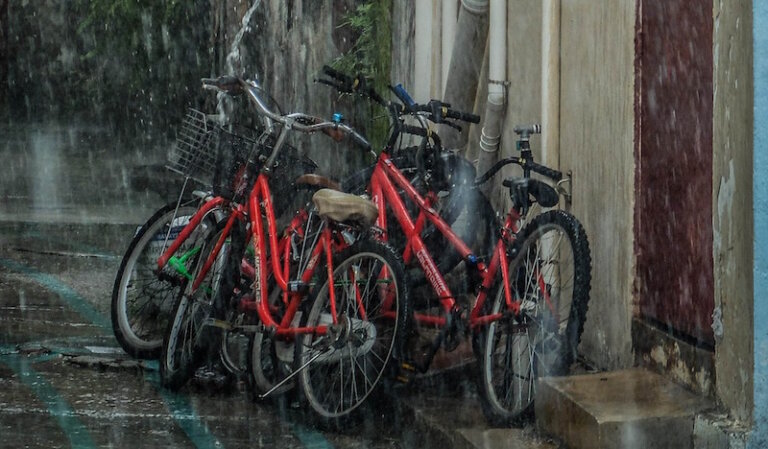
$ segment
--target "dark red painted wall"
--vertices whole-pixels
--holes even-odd
[[[641,0],[638,17],[637,99],[636,156],[637,160],[635,226],[638,277],[637,288],[641,315],[701,341],[712,342],[711,315],[714,307],[712,242],[713,238],[712,212],[713,23],[711,0]]]

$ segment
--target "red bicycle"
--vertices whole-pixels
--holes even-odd
[[[324,81],[340,90],[365,95],[389,109],[394,131],[372,174],[368,191],[379,209],[377,225],[387,235],[387,211],[391,212],[404,235],[403,258],[406,266],[420,266],[434,293],[430,302],[412,315],[416,327],[440,329],[438,334],[420,358],[412,347],[409,351],[410,362],[403,362],[403,369],[426,371],[438,349],[454,350],[462,338],[471,337],[479,369],[479,389],[484,413],[493,424],[509,425],[529,415],[536,395],[536,381],[538,377],[565,374],[575,359],[589,300],[591,259],[586,233],[576,218],[563,210],[549,210],[533,217],[528,216],[535,202],[544,208],[555,207],[560,200],[557,190],[545,182],[530,177],[533,171],[555,181],[562,180],[562,173],[534,162],[530,146],[530,136],[541,132],[538,126],[517,127],[519,156],[501,160],[474,182],[477,186],[492,178],[504,165],[517,164],[522,168],[523,176],[505,179],[502,184],[508,188],[512,205],[503,222],[498,224],[494,248],[487,254],[476,254],[432,207],[437,199],[436,188],[422,195],[403,174],[392,156],[401,134],[421,136],[417,159],[422,178],[435,186],[451,182],[439,138],[428,126],[428,122],[453,124],[452,120],[479,121],[479,117],[450,109],[449,105],[434,100],[424,105],[415,104],[402,88],[392,88],[401,103],[386,102],[359,78],[352,78],[327,69],[325,73],[334,79]],[[471,304],[462,304],[451,290],[421,235],[430,223],[459,254],[467,268],[467,278],[475,295]],[[312,369],[301,372],[301,383],[310,383],[314,379]],[[403,118],[413,114],[422,126],[405,125]],[[414,215],[405,199],[417,207]]]
[[[210,209],[228,206],[228,218],[222,221],[216,234],[205,242],[191,282],[178,303],[165,338],[160,368],[164,386],[177,388],[184,384],[193,370],[213,349],[218,351],[222,332],[254,335],[248,360],[254,384],[264,397],[277,391],[299,372],[322,370],[326,378],[335,380],[334,388],[319,390],[305,384],[303,390],[313,409],[324,419],[334,421],[344,418],[359,408],[378,386],[399,348],[408,312],[407,294],[401,262],[394,251],[384,244],[371,238],[365,230],[376,218],[378,211],[371,201],[327,189],[319,189],[313,196],[317,214],[323,220],[312,220],[314,212],[300,211],[282,234],[278,233],[269,182],[288,132],[327,132],[335,136],[348,135],[369,151],[370,145],[351,128],[337,121],[325,121],[299,113],[281,115],[268,109],[256,82],[230,77],[203,80],[205,86],[232,95],[245,94],[257,112],[273,122],[278,135],[266,134],[263,144],[271,148],[271,154],[259,165],[258,172],[247,193],[230,201],[214,199],[205,203],[158,262],[160,270]],[[280,381],[280,368],[264,363],[290,357],[283,351],[274,358],[264,357],[265,351],[281,351],[277,342],[288,344],[307,341],[295,345],[300,362],[291,361],[297,368]],[[309,184],[323,184],[319,179],[304,179]],[[254,149],[253,154],[266,154],[261,149]],[[247,252],[248,242],[252,242],[252,252]]]

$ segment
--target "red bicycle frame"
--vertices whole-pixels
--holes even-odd
[[[471,249],[460,239],[432,207],[436,199],[435,192],[430,192],[423,196],[419,194],[386,153],[382,153],[374,170],[369,188],[372,199],[379,209],[378,226],[386,232],[386,206],[389,205],[405,234],[407,243],[403,255],[404,261],[407,265],[415,257],[437,296],[444,312],[448,314],[457,310],[457,302],[420,236],[427,219],[431,222],[447,239],[466,261],[476,261],[471,263],[480,274],[482,283],[469,317],[470,328],[488,324],[501,318],[501,313],[483,315],[482,311],[489,291],[494,284],[497,270],[501,268],[504,292],[507,309],[515,314],[520,313],[520,300],[512,297],[507,271],[509,266],[505,246],[514,242],[520,215],[513,207],[507,215],[501,234],[494,248],[492,257],[489,264],[477,260]],[[403,190],[408,197],[419,207],[419,213],[414,222],[397,190],[396,186]],[[446,317],[415,313],[415,319],[423,323],[441,326],[446,324]]]
[[[321,335],[327,333],[327,326],[301,328],[291,326],[292,321],[305,294],[297,291],[291,291],[288,280],[290,271],[291,246],[290,241],[292,231],[303,232],[303,226],[308,216],[306,211],[302,211],[292,219],[287,231],[282,238],[278,240],[278,232],[267,175],[262,173],[258,177],[248,197],[247,206],[227,202],[224,198],[217,197],[203,204],[190,220],[173,243],[158,259],[158,267],[161,271],[183,243],[199,225],[205,216],[215,208],[222,208],[228,204],[230,212],[224,228],[213,250],[207,257],[197,275],[192,281],[192,292],[196,291],[214,263],[237,221],[241,221],[249,217],[251,227],[245,241],[253,240],[254,262],[252,267],[244,261],[243,273],[254,280],[253,285],[254,297],[241,301],[240,308],[244,311],[255,311],[265,326],[273,328],[277,336],[285,336],[310,333]],[[333,278],[333,251],[344,247],[346,242],[334,240],[330,227],[324,226],[316,245],[312,249],[305,269],[301,274],[300,281],[305,284],[309,283],[324,251],[329,279]],[[286,312],[279,323],[274,319],[269,307],[269,299],[268,279],[271,274],[276,284],[283,292],[283,300],[286,305]],[[335,296],[334,289],[330,289],[331,311],[335,311]],[[262,219],[262,207],[267,219],[268,242]],[[271,258],[267,261],[267,244],[271,250]],[[337,324],[337,315],[333,313],[333,324]],[[281,254],[284,261],[281,265]]]

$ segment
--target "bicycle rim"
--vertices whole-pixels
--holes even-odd
[[[173,389],[181,388],[192,375],[194,370],[209,356],[209,348],[219,349],[218,339],[221,333],[218,328],[207,326],[207,319],[218,316],[216,311],[222,309],[213,303],[217,296],[224,268],[229,252],[229,244],[224,244],[197,290],[192,291],[192,282],[188,282],[186,290],[179,302],[173,320],[169,326],[165,339],[161,361],[161,373],[164,386]],[[199,261],[194,272],[196,278],[221,235],[220,230],[207,238],[199,257]]]
[[[337,326],[329,326],[329,333],[322,336],[304,335],[299,338],[296,347],[297,355],[294,364],[298,368],[308,364],[299,375],[299,384],[312,409],[321,418],[327,421],[346,417],[359,408],[379,384],[392,358],[403,331],[405,307],[405,291],[402,282],[402,267],[393,263],[391,257],[385,257],[378,251],[360,251],[342,260],[334,270],[333,286],[336,298],[336,310],[339,318]],[[314,296],[303,326],[331,325],[332,321],[329,294],[329,283],[327,279]],[[392,301],[392,307],[385,311],[383,306],[386,300]],[[372,247],[358,246],[367,250]]]
[[[589,276],[583,273],[589,270],[589,258],[585,235],[573,217],[559,211],[551,211],[535,219],[521,234],[521,243],[513,247],[514,260],[510,263],[510,287],[514,299],[520,300],[521,314],[492,323],[485,329],[481,347],[481,390],[486,416],[496,424],[510,424],[525,418],[531,414],[538,387],[537,380],[541,377],[560,375],[567,371],[574,359],[585,316],[589,289]],[[499,288],[490,313],[501,313],[506,307],[503,288]]]
[[[176,283],[160,279],[155,273],[158,258],[163,250],[171,244],[175,236],[197,209],[191,206],[181,206],[177,213],[175,222],[171,225],[175,208],[166,205],[139,230],[122,262],[114,287],[111,312],[113,328],[118,341],[126,352],[133,356],[154,358],[158,356],[162,345],[163,337],[176,301],[184,288],[183,279]],[[191,248],[192,240],[179,249],[180,255]],[[166,241],[170,229],[170,238]]]

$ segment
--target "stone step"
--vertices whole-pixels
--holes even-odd
[[[694,449],[694,426],[697,414],[715,407],[710,400],[692,393],[658,374],[638,368],[619,371],[540,379],[535,408],[538,429],[561,440],[571,449],[611,449],[616,448],[635,449]]]

